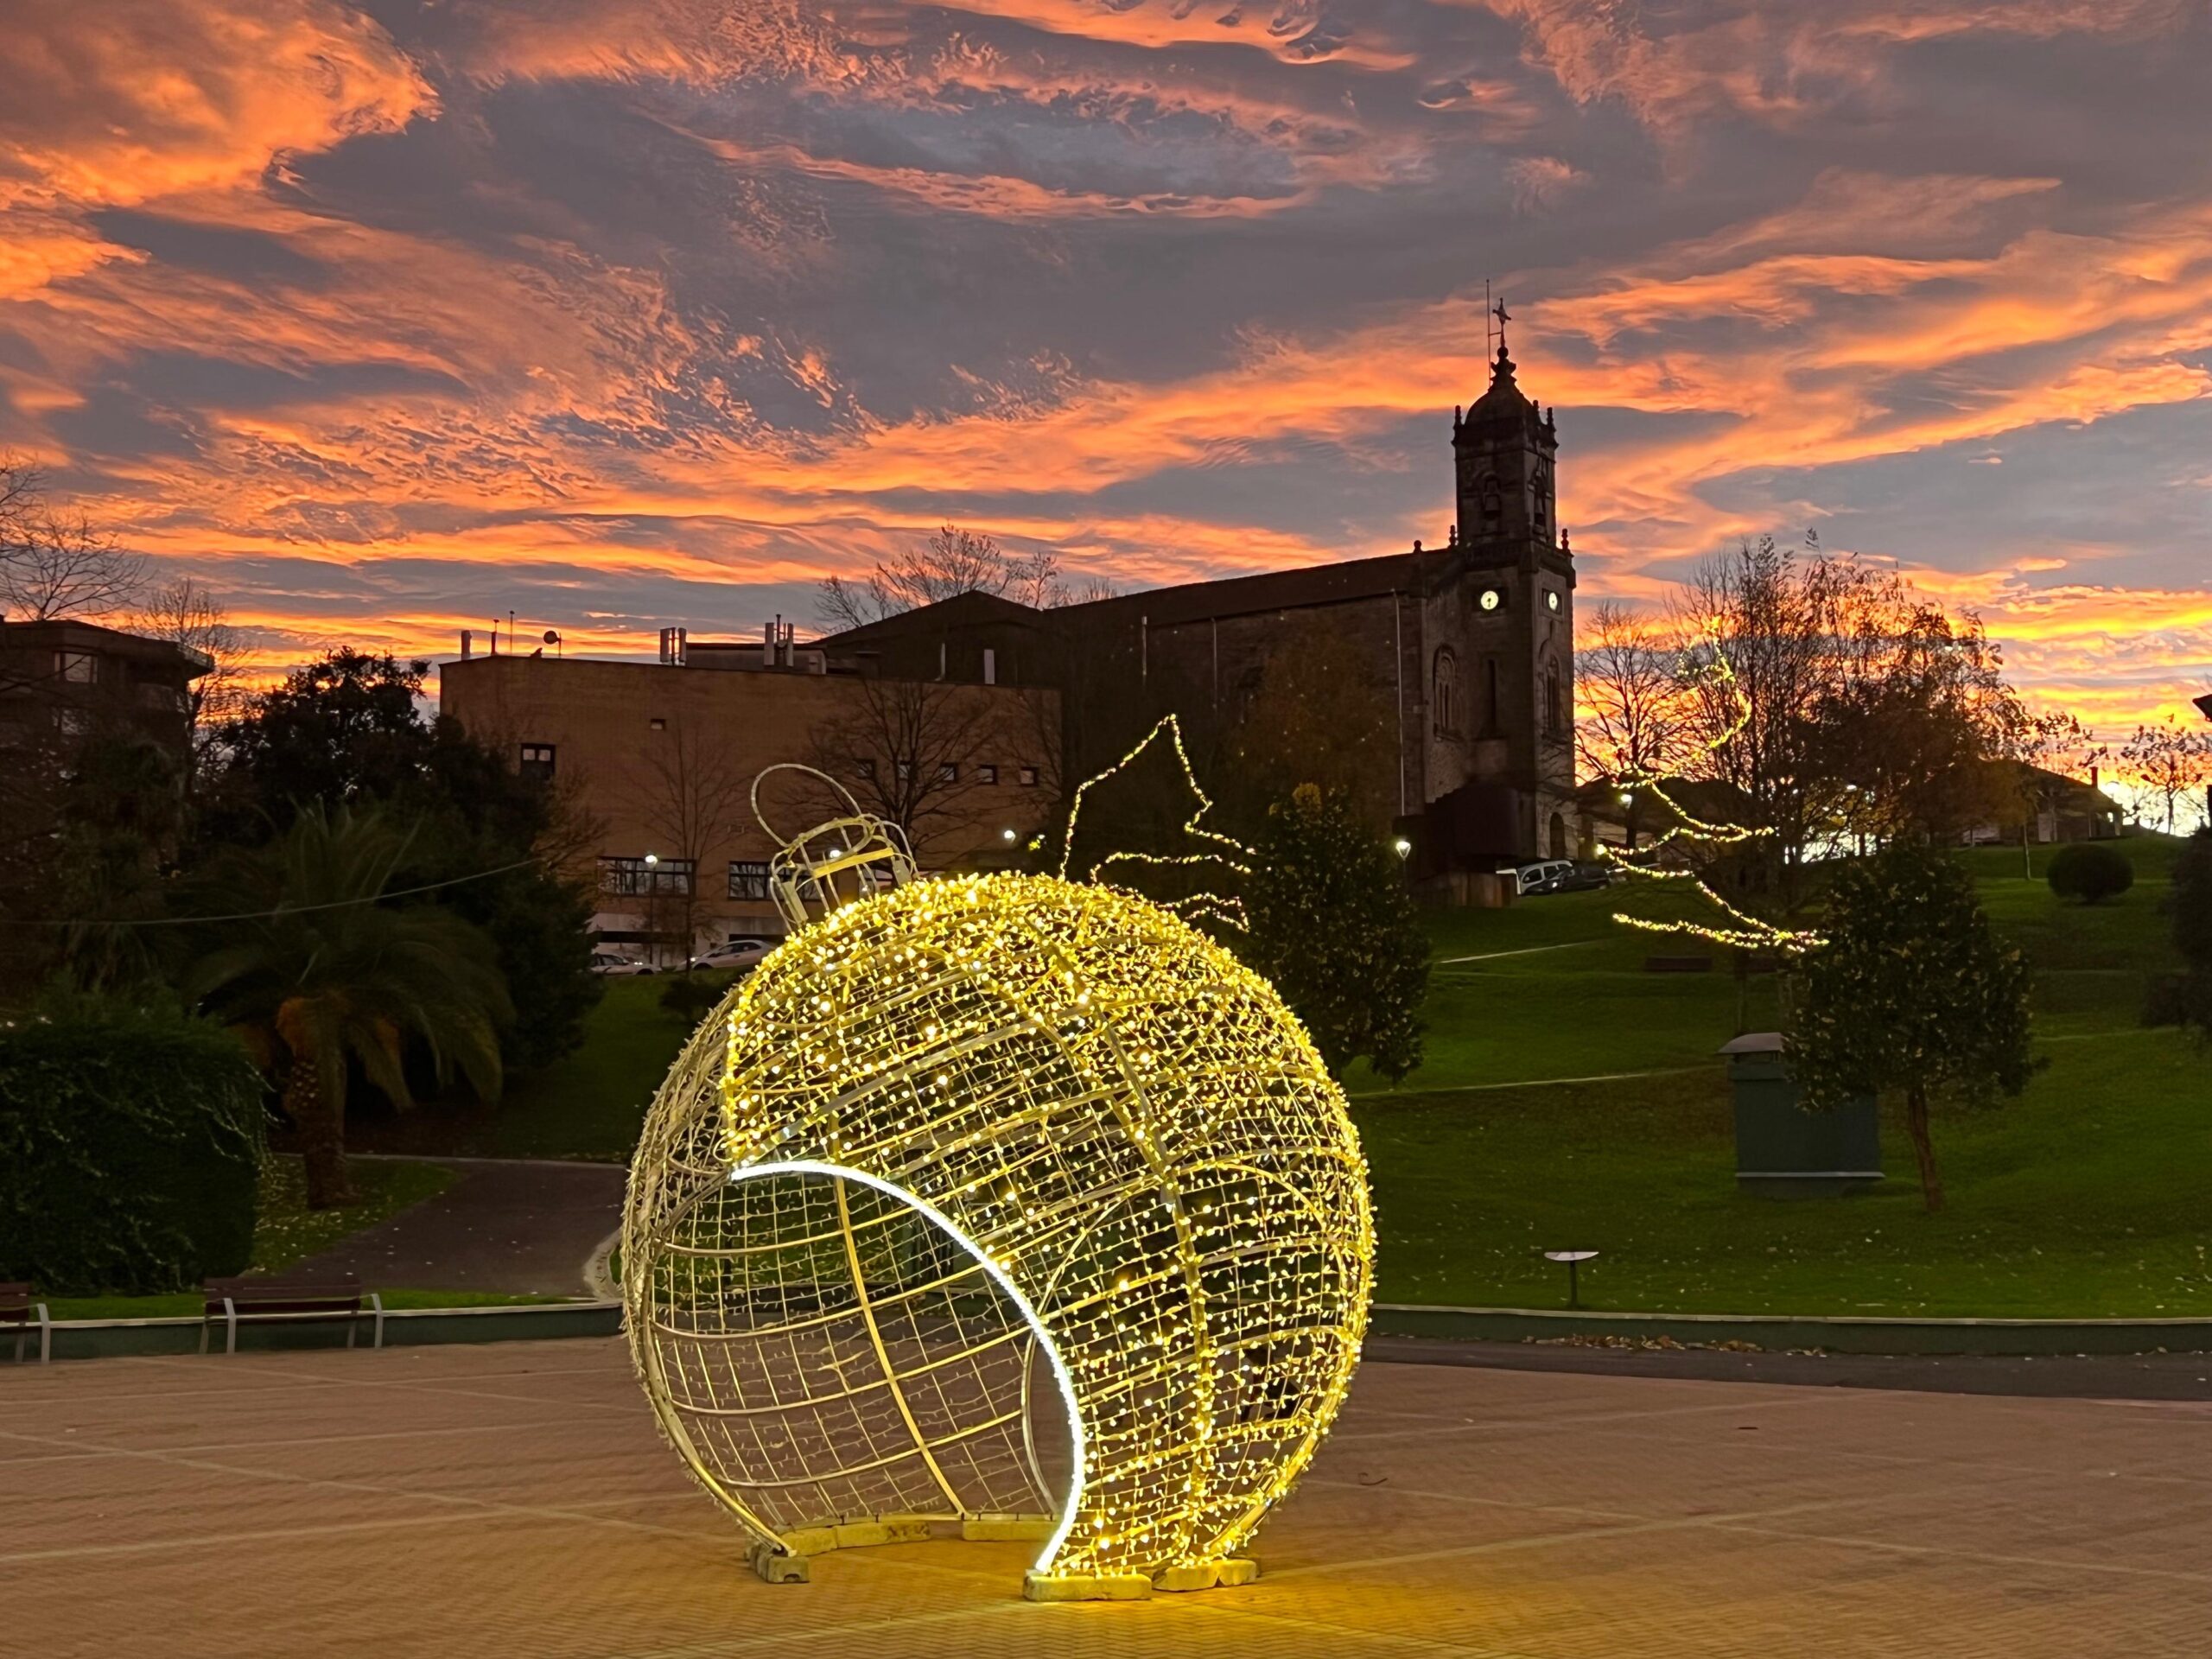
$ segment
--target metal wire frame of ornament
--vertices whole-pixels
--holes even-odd
[[[1237,1550],[1290,1488],[1338,1412],[1355,1365],[1371,1289],[1373,1235],[1363,1165],[1342,1095],[1273,989],[1179,918],[1134,894],[1051,875],[909,879],[799,927],[693,1038],[653,1106],[633,1168],[622,1257],[632,1346],[661,1427],[700,1480],[748,1529],[763,1577],[804,1577],[808,1558],[836,1548],[920,1536],[946,1522],[974,1538],[1024,1538],[1039,1546],[1024,1591],[1035,1599],[1119,1598],[1249,1579]],[[813,860],[793,854],[790,896],[823,902],[811,874],[896,868],[897,838],[855,841],[845,825]]]

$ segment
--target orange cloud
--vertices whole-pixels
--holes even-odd
[[[1881,162],[1853,128],[1835,142],[1849,165],[1687,190],[1700,143],[1751,120],[1816,141],[1869,108],[1902,123],[1895,67],[1919,41],[1993,32],[2027,43],[2088,33],[2161,53],[2177,9],[2125,0],[1770,8],[1719,0],[1653,10],[1581,0],[1489,0],[1521,35],[1452,0],[1393,10],[1387,32],[1357,8],[981,0],[951,10],[779,0],[460,0],[379,26],[334,0],[131,0],[92,13],[39,1],[10,45],[37,69],[0,118],[0,437],[83,474],[88,505],[138,548],[239,588],[270,667],[341,635],[407,652],[448,649],[471,612],[533,605],[579,649],[647,647],[655,620],[792,605],[822,571],[857,569],[950,516],[1134,586],[1379,552],[1446,532],[1446,411],[1485,382],[1482,270],[1500,261],[1526,387],[1560,410],[1563,505],[1592,591],[1650,598],[1700,553],[1794,520],[1847,539],[1834,481],[1870,464],[1964,465],[2037,428],[2172,413],[2212,394],[2212,212],[2199,195],[2085,195],[2048,157],[2010,177],[1985,158]],[[2030,687],[2112,724],[2173,705],[2212,664],[2212,619],[2184,568],[2121,587],[2107,547],[2022,518],[1983,565],[1927,547],[1882,547],[1952,602],[1982,608]],[[120,238],[115,208],[283,252],[283,273],[156,255]],[[1325,480],[1349,505],[1304,524],[1249,480],[1264,466]],[[1027,279],[907,329],[915,293],[988,273],[1000,261]],[[400,183],[328,162],[365,137]],[[572,154],[547,137],[607,114]],[[1185,289],[1141,283],[1160,266],[1188,273]],[[1205,320],[1175,333],[1166,293]]]
[[[115,255],[69,221],[92,207],[144,206],[167,198],[250,187],[285,155],[323,149],[363,133],[395,130],[436,105],[428,82],[381,29],[351,9],[324,0],[273,0],[273,3],[187,4],[172,0],[108,0],[92,18],[83,8],[50,0],[22,0],[8,16],[9,97],[0,103],[0,300],[38,290]]]

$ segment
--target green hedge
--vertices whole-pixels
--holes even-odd
[[[171,1015],[103,1012],[52,1019],[21,1018],[0,1029],[0,1280],[27,1280],[46,1293],[144,1294],[194,1287],[202,1277],[239,1273],[251,1259],[258,1169],[264,1150],[262,1081],[233,1036],[216,1027]]]

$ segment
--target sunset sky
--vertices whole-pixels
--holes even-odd
[[[1761,531],[1896,560],[1925,587],[1984,612],[2024,687],[2113,735],[2212,685],[2212,8],[2182,0],[976,0],[959,7],[679,0],[14,0],[0,48],[0,447],[32,458],[131,545],[208,580],[276,665],[341,639],[437,654],[507,610],[585,650],[649,652],[663,623],[714,635],[814,614],[811,585],[952,519],[1128,587],[1395,550],[1450,524],[1449,418],[1484,385],[1484,279],[1507,296],[1523,387],[1559,410],[1560,505],[1591,595],[1652,599],[1704,554]]]

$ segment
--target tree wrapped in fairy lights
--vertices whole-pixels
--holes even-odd
[[[633,1166],[623,1237],[623,1287],[633,1356],[662,1427],[698,1479],[747,1528],[762,1577],[804,1578],[810,1555],[958,1526],[968,1537],[1029,1537],[1041,1545],[1024,1588],[1032,1599],[1122,1598],[1249,1580],[1256,1569],[1236,1554],[1304,1468],[1339,1408],[1357,1361],[1371,1290],[1373,1235],[1364,1164],[1342,1094],[1274,988],[1168,908],[1122,889],[1059,874],[917,878],[899,832],[859,810],[787,843],[771,875],[792,932],[695,1034],[653,1103]],[[1200,793],[1196,860],[1237,861],[1243,850],[1202,829]]]

